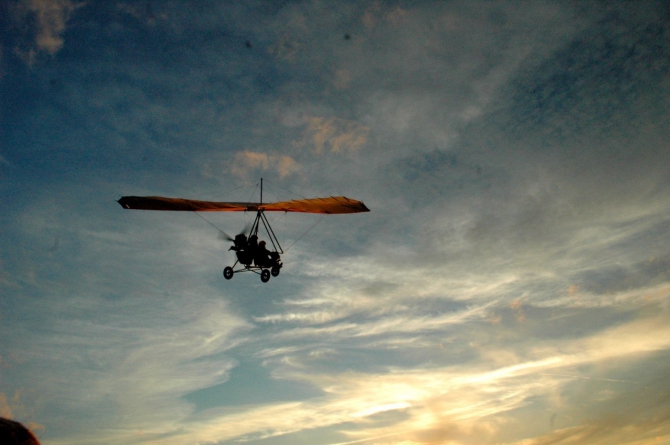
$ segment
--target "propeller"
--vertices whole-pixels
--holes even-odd
[[[219,229],[219,233],[217,237],[218,239],[226,241],[234,241],[234,238],[229,235],[225,232]]]
[[[226,241],[234,241],[236,237],[233,237],[228,234],[222,230],[218,229],[219,233],[218,235],[218,239]],[[246,222],[244,229],[238,234],[245,234],[249,231],[251,227],[251,223],[249,221],[247,224]]]

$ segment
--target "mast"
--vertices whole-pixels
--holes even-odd
[[[258,235],[259,228],[261,223],[262,223],[270,241],[273,246],[274,250],[279,252],[283,254],[284,252],[282,248],[276,235],[271,227],[270,223],[264,213],[264,210],[262,209],[263,197],[263,178],[261,178],[260,189],[260,202],[258,207],[257,214],[251,229],[250,234]]]
[[[259,227],[259,223],[261,219],[262,211],[260,208],[262,204],[263,200],[263,178],[261,178],[260,181],[260,199],[256,217],[253,224],[251,229],[250,234],[252,233],[257,236]]]

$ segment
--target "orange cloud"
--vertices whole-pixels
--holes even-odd
[[[0,393],[0,417],[13,418],[16,416],[24,416],[32,410],[27,408],[24,402],[26,391],[20,389],[13,392],[13,396],[9,397],[4,393]],[[29,390],[28,394],[30,394]]]
[[[4,393],[0,393],[0,417],[9,418],[13,418],[13,415],[11,407],[9,403],[8,402],[6,395]]]
[[[568,287],[568,293],[570,297],[574,297],[578,296],[578,293],[580,289],[580,286],[578,285],[574,285],[574,284]]]
[[[367,142],[369,132],[370,128],[357,122],[349,120],[334,117],[330,118],[316,117],[312,117],[307,120],[307,127],[302,141],[296,144],[300,146],[308,146],[312,148],[314,152],[318,154],[327,151],[338,153],[348,151],[355,151]]]
[[[290,157],[286,156],[279,156],[279,158],[277,161],[277,170],[280,174],[280,178],[283,178],[299,171],[300,167],[298,163]]]
[[[521,299],[516,299],[510,303],[509,307],[513,310],[515,318],[516,318],[519,323],[523,323],[525,320],[525,314],[522,308],[522,304]]]
[[[61,49],[64,43],[62,35],[73,12],[85,4],[81,3],[76,4],[69,0],[22,0],[14,7],[14,18],[18,21],[33,24],[34,40],[34,46],[27,49],[21,49],[17,48],[17,52],[28,64],[32,64],[37,53],[42,51],[53,55]]]
[[[280,179],[296,173],[300,172],[300,165],[293,159],[287,156],[281,155],[269,155],[265,153],[247,151],[238,152],[229,168],[230,173],[239,177],[245,177],[255,171],[263,171],[273,170],[279,173]]]

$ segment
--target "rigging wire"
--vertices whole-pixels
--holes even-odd
[[[256,182],[254,190],[251,195],[251,196],[248,200],[248,202],[254,202],[252,201],[251,201],[256,193],[256,190],[258,190],[260,183],[261,182]]]
[[[271,188],[266,188],[265,191],[272,194],[275,198],[276,201],[281,201],[281,200],[274,190]],[[270,182],[270,181],[265,180],[266,183],[271,183],[269,184],[275,185],[275,184]]]
[[[223,231],[223,230],[218,227],[208,220],[198,212],[191,212],[193,213],[202,219],[210,225],[219,231],[220,233],[228,235]]]
[[[283,216],[270,214],[271,215],[266,215],[266,216],[271,223],[275,224],[279,223],[279,221],[282,217]],[[275,201],[278,202],[282,201],[282,200],[272,188],[265,188],[264,190],[268,193],[273,195],[275,197]],[[274,186],[278,187],[278,186],[270,181],[266,180],[263,181],[266,183],[268,183]]]
[[[291,244],[288,248],[284,249],[284,253],[288,252],[291,248],[294,245],[315,227],[324,219],[325,215],[323,215],[309,228],[297,239]]]
[[[250,185],[255,183],[253,181],[249,181],[236,188],[217,194],[207,199],[210,200],[217,199],[223,196],[225,196],[243,188],[249,187]],[[200,196],[200,199],[205,199],[203,198],[207,197],[211,195],[205,193],[205,194],[196,195],[196,197]]]

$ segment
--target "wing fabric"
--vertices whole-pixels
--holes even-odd
[[[317,198],[287,201],[283,202],[270,203],[260,206],[266,211],[279,211],[308,213],[331,214],[341,214],[365,212],[369,212],[369,210],[362,202],[341,196],[339,197]]]
[[[119,204],[126,209],[151,210],[174,211],[193,211],[197,212],[216,211],[237,211],[256,210],[258,205],[254,203],[224,202],[218,202],[202,201],[178,198],[170,198],[154,196],[143,197],[129,196],[125,196],[118,200]]]
[[[172,198],[152,196],[147,197],[125,196],[118,200],[119,204],[126,209],[173,211],[211,212],[216,211],[230,212],[241,211],[255,211],[259,210],[329,214],[339,214],[367,212],[370,211],[362,202],[342,197],[315,198],[263,204],[242,202],[222,202],[202,201],[179,198]]]

